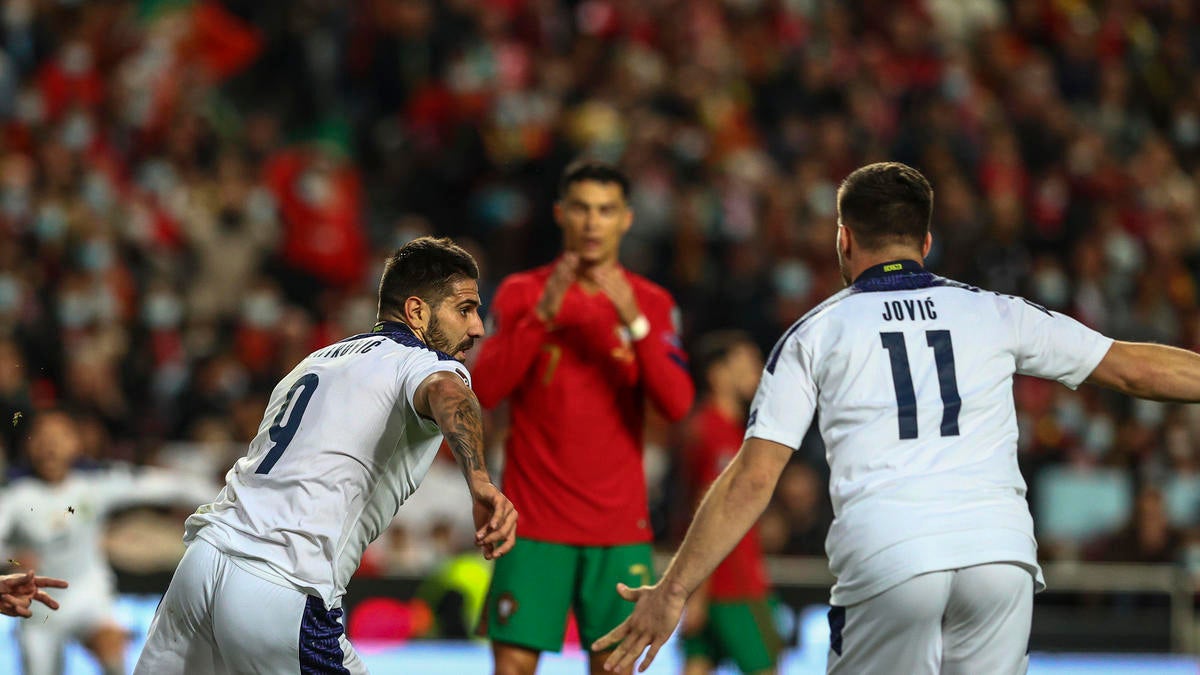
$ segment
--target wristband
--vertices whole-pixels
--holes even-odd
[[[647,318],[643,315],[639,314],[627,327],[629,332],[631,341],[636,342],[641,340],[648,336],[651,331],[651,325]]]

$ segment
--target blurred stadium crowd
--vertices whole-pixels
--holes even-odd
[[[999,292],[1021,294],[1116,337],[1200,347],[1200,9],[1191,0],[443,0],[300,0],[289,4],[248,0],[8,0],[0,14],[0,437],[9,474],[22,471],[22,419],[51,404],[79,411],[92,459],[185,465],[219,476],[257,429],[270,387],[310,350],[372,326],[380,262],[396,246],[425,232],[456,237],[480,259],[484,302],[502,275],[550,260],[559,245],[550,212],[558,171],[582,152],[620,163],[632,179],[635,222],[622,257],[628,267],[670,288],[681,305],[686,341],[714,328],[744,328],[767,350],[789,324],[841,285],[833,254],[835,187],[861,163],[892,158],[917,166],[936,188],[933,271]],[[1200,573],[1200,409],[1133,402],[1099,392],[1022,379],[1016,389],[1022,434],[1021,459],[1047,558],[1190,563]],[[421,572],[469,541],[465,487],[449,459],[438,466],[391,533],[370,550],[363,573]],[[763,522],[762,541],[770,553],[820,554],[829,519],[822,451],[814,437],[790,467]],[[677,479],[674,432],[658,422],[649,432],[648,464],[662,539],[669,542],[689,516]],[[499,448],[504,415],[492,415],[493,446]],[[176,520],[163,541],[179,542]]]

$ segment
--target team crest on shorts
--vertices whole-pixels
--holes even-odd
[[[517,611],[518,605],[517,601],[511,592],[503,592],[497,599],[497,617],[499,625],[506,625],[513,614]]]

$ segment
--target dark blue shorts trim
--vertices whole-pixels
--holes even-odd
[[[350,675],[348,670],[344,665],[344,654],[339,639],[345,631],[339,619],[342,615],[342,609],[327,610],[321,598],[309,595],[300,627],[299,642],[299,651],[300,671],[302,675]]]

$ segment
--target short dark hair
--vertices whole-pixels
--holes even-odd
[[[585,158],[571,162],[564,170],[560,178],[558,188],[558,199],[562,199],[566,194],[570,186],[576,183],[586,181],[592,181],[600,183],[616,183],[621,189],[622,197],[628,201],[630,189],[630,180],[621,170],[610,164],[595,159]]]
[[[929,229],[933,203],[933,191],[929,182],[919,171],[899,162],[880,162],[861,167],[845,178],[838,190],[838,210],[842,225],[850,228],[861,246],[868,249],[878,249],[893,243],[911,243],[922,244]]]
[[[456,244],[451,239],[422,236],[403,245],[386,259],[379,289],[378,315],[381,319],[388,316],[403,316],[403,304],[408,297],[416,296],[435,308],[450,294],[452,284],[460,278],[479,279],[479,269],[472,255]]]
[[[692,371],[693,380],[698,391],[705,394],[709,388],[708,375],[711,368],[727,359],[736,347],[744,344],[755,345],[754,341],[749,334],[742,330],[730,329],[722,329],[706,333],[697,339],[692,348],[689,361]]]

